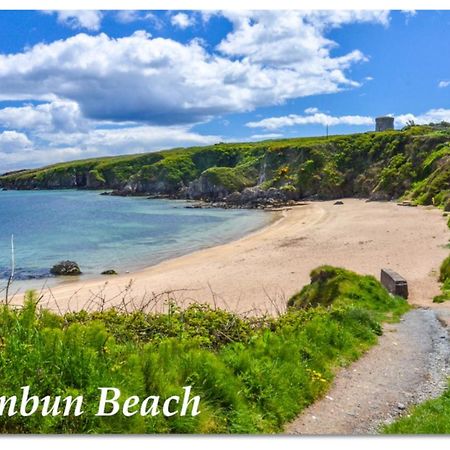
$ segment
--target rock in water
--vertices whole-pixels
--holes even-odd
[[[100,273],[103,275],[117,275],[117,272],[113,269],[110,269],[106,270]]]
[[[82,273],[77,263],[76,262],[67,260],[68,261],[62,261],[56,264],[50,269],[50,273],[54,275],[68,275],[72,276],[75,275],[79,275]]]

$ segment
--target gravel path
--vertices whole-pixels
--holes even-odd
[[[376,434],[380,426],[392,422],[401,414],[405,414],[409,406],[440,395],[447,386],[447,378],[450,374],[450,350],[447,329],[443,326],[432,309],[414,309],[404,315],[399,323],[386,325],[378,344],[352,365],[339,371],[331,389],[325,397],[312,405],[285,428],[288,434],[322,435],[327,434]]]

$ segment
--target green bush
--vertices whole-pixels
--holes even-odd
[[[450,279],[450,254],[442,263],[440,269],[439,281],[442,282],[444,282]]]
[[[442,303],[450,299],[450,254],[442,263],[440,267],[439,281],[442,283],[441,290],[441,294],[434,297],[433,302],[436,303]]]
[[[304,309],[319,306],[328,307],[331,305],[337,306],[350,304],[359,309],[363,309],[382,314],[386,312],[393,313],[395,317],[405,312],[407,308],[407,304],[390,295],[382,285],[373,276],[362,276],[345,269],[328,266],[322,266],[313,270],[310,275],[311,283],[303,288],[300,292],[291,297],[288,302],[288,306],[298,309]]]
[[[4,396],[18,395],[21,387],[29,385],[34,396],[84,395],[84,414],[74,417],[33,415],[28,417],[0,415],[0,432],[9,433],[277,433],[305,407],[327,391],[337,366],[348,364],[376,342],[381,320],[407,309],[406,302],[400,298],[381,299],[375,296],[381,286],[363,276],[358,297],[350,286],[338,290],[338,296],[332,301],[329,286],[320,285],[316,296],[324,295],[325,301],[290,309],[278,318],[245,318],[203,305],[193,305],[183,311],[171,304],[167,314],[152,314],[140,312],[125,314],[113,309],[101,312],[79,312],[59,316],[38,307],[35,294],[29,292],[24,307],[20,309],[4,306],[0,308],[0,391]],[[182,386],[192,386],[193,395],[201,396],[200,414],[196,416],[140,416],[126,417],[121,414],[108,417],[97,416],[98,388],[105,386],[118,387],[122,392],[121,401],[128,396],[159,395],[162,401],[173,395],[182,395]],[[341,269],[327,268],[329,279],[347,274]],[[351,283],[356,282],[358,276],[351,273]]]

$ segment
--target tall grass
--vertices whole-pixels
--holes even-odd
[[[122,313],[112,310],[94,313],[84,312],[59,316],[37,306],[35,293],[29,293],[22,309],[3,306],[0,310],[0,393],[6,397],[19,394],[21,386],[29,385],[32,393],[41,397],[48,395],[84,395],[84,414],[78,417],[6,416],[0,416],[0,432],[15,433],[277,433],[305,407],[327,391],[337,367],[348,364],[377,341],[381,321],[405,311],[407,306],[403,299],[391,297],[373,278],[362,277],[340,269],[334,276],[337,292],[343,292],[334,302],[305,307],[292,306],[286,313],[276,318],[247,319],[202,305],[194,305],[182,311],[175,308],[170,315],[164,314]],[[193,394],[201,397],[200,414],[196,416],[124,416],[96,417],[99,387],[109,386],[121,389],[123,397],[158,395],[163,400],[173,395],[183,395],[182,386],[192,385]],[[367,295],[366,287],[380,289],[380,296]],[[362,284],[353,284],[362,278]]]

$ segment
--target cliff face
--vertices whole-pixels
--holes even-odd
[[[120,195],[148,195],[198,199],[209,201],[224,201],[233,204],[255,205],[259,202],[286,201],[292,199],[310,198],[329,199],[347,196],[369,197],[375,199],[392,199],[405,196],[420,203],[450,204],[450,126],[446,124],[410,127],[402,131],[394,131],[314,138],[303,138],[255,143],[223,144],[111,158],[95,159],[53,165],[41,169],[21,171],[0,176],[0,187],[8,189],[111,189]]]

